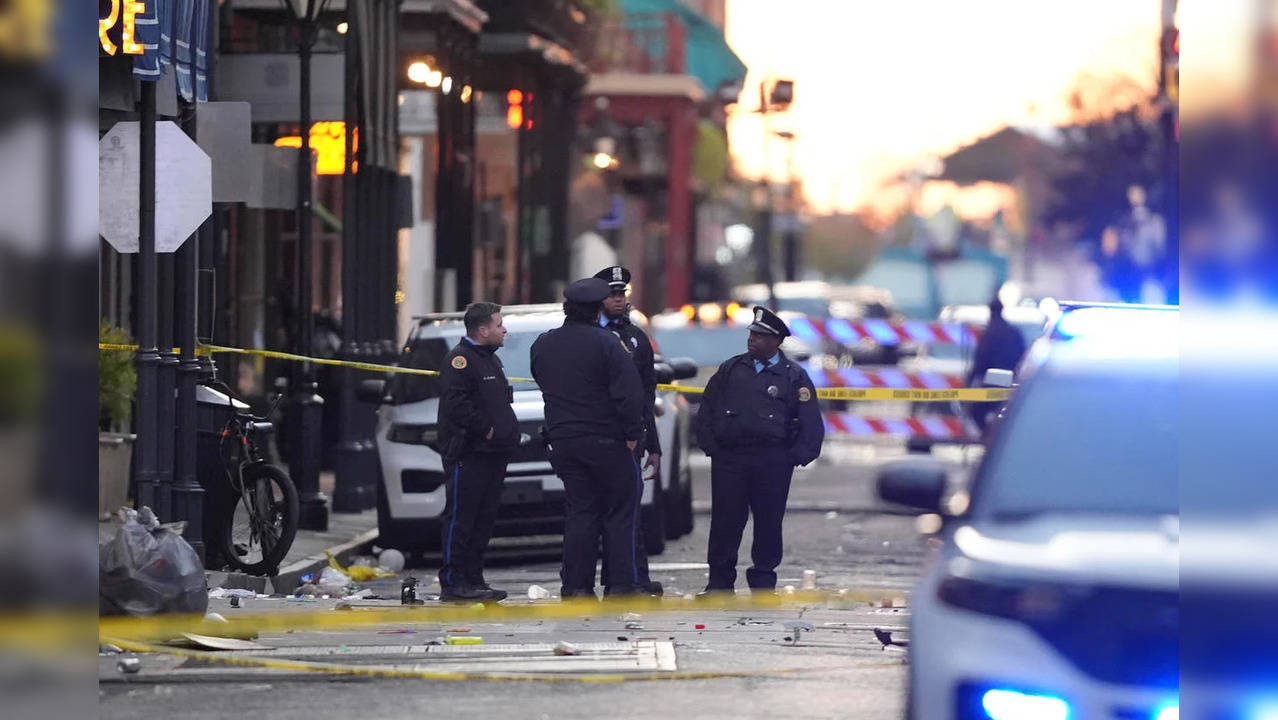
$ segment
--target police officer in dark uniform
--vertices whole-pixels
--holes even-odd
[[[565,290],[565,324],[543,334],[531,345],[531,371],[541,390],[545,404],[546,438],[550,445],[550,462],[565,485],[565,522],[561,597],[594,597],[596,563],[601,536],[606,547],[608,575],[603,581],[610,594],[634,594],[642,591],[637,558],[644,552],[638,544],[637,523],[643,476],[633,454],[643,438],[643,393],[636,367],[618,337],[598,325],[603,301],[610,292],[608,283],[595,277],[574,282]]]
[[[654,475],[660,470],[661,448],[655,420],[656,381],[652,343],[644,331],[630,320],[631,307],[625,291],[631,279],[630,270],[620,266],[610,266],[593,275],[609,284],[610,293],[603,303],[603,311],[599,321],[601,326],[615,334],[629,353],[639,374],[644,393],[644,412],[645,440],[635,451],[636,461],[643,460],[643,452],[648,453],[642,468],[652,468]],[[662,583],[650,580],[646,552],[640,552],[639,557],[641,583],[649,594],[660,596],[663,592]],[[637,530],[638,536],[643,537],[642,512],[640,526]],[[603,576],[607,575],[606,552]]]
[[[709,580],[705,593],[734,591],[737,556],[748,514],[754,517],[753,564],[745,574],[751,589],[774,591],[783,550],[782,524],[793,467],[807,465],[819,456],[825,431],[813,384],[804,368],[788,359],[779,349],[782,340],[791,333],[785,323],[767,308],[755,307],[745,353],[724,361],[708,384],[695,420],[698,442],[712,459],[712,513],[708,550]]]
[[[509,454],[518,446],[518,424],[512,407],[513,393],[496,352],[503,344],[506,333],[499,304],[479,302],[469,305],[464,314],[465,336],[448,354],[440,371],[441,395],[438,416],[438,438],[444,458],[446,477],[446,503],[442,529],[443,565],[439,573],[442,601],[495,601],[507,598],[507,592],[489,587],[483,577],[483,558],[496,520]]]

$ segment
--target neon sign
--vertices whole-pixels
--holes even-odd
[[[117,51],[132,55],[144,54],[144,46],[136,41],[135,32],[137,15],[146,13],[146,0],[108,0],[109,8],[107,17],[99,19],[99,40],[102,48],[108,55],[115,55]],[[109,36],[109,31],[118,24],[121,26],[121,46],[117,47]]]

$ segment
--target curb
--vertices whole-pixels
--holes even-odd
[[[378,537],[378,528],[372,528],[343,543],[329,547],[325,551],[292,563],[280,569],[278,573],[270,578],[272,588],[275,593],[290,594],[302,584],[300,578],[305,575],[321,571],[329,562],[326,552],[330,553],[343,564],[348,564],[349,559],[374,543]]]

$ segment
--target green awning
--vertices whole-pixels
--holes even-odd
[[[623,0],[622,5],[626,14],[625,23],[628,28],[643,26],[659,13],[675,13],[686,27],[686,56],[688,73],[696,78],[707,92],[713,92],[723,83],[739,84],[743,82],[747,71],[747,67],[728,45],[720,29],[699,13],[685,6],[677,0]]]

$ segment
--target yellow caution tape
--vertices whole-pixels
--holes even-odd
[[[118,351],[137,351],[140,346],[133,344],[99,343],[99,350]],[[197,346],[194,354],[201,355],[210,355],[211,353],[207,346]],[[181,348],[175,347],[170,351],[176,354],[181,354]]]
[[[655,388],[659,391],[679,392],[685,394],[703,394],[706,388],[668,384],[658,384]]]
[[[439,376],[438,371],[420,369],[326,358],[317,358],[287,352],[253,349],[246,349],[213,345],[201,346],[213,353],[224,353],[248,355],[276,359],[363,370],[382,373],[395,373],[428,376]]]
[[[632,612],[686,612],[704,608],[706,612],[729,610],[736,611],[814,607],[849,608],[869,602],[884,602],[907,595],[904,591],[847,590],[839,593],[810,591],[791,594],[716,598],[712,600],[684,600],[680,598],[607,598],[602,602],[586,599],[524,604],[389,606],[355,605],[341,611],[334,610],[235,614],[224,623],[207,621],[200,615],[171,615],[147,617],[101,617],[98,624],[99,636],[132,640],[162,640],[190,632],[207,635],[252,637],[253,633],[282,632],[293,630],[327,630],[418,623],[470,623],[595,618]],[[8,629],[0,624],[0,641]]]
[[[863,388],[831,387],[815,390],[819,399],[840,400],[934,402],[1000,402],[1009,399],[1010,391],[1005,388],[896,389],[892,388]],[[201,345],[196,354],[226,353],[246,355],[385,373],[409,374],[432,377],[439,375],[439,371],[325,358],[317,358],[286,352],[255,349],[247,349],[213,345]],[[703,394],[706,388],[671,384],[659,384],[656,390],[686,394]],[[106,350],[136,350],[137,346],[100,343],[98,348]],[[534,378],[508,377],[508,381],[515,383],[535,383]]]
[[[573,675],[433,671],[420,668],[388,665],[356,665],[296,660],[237,654],[230,654],[154,645],[114,638],[104,638],[103,642],[109,642],[129,652],[165,654],[219,664],[299,672],[310,672],[347,676],[444,681],[502,681],[568,683],[598,683],[605,684],[627,682],[696,680],[771,677],[783,675],[819,674],[875,667],[899,666],[901,662],[841,663],[837,666],[743,671],[679,671],[632,673],[596,673]]]

